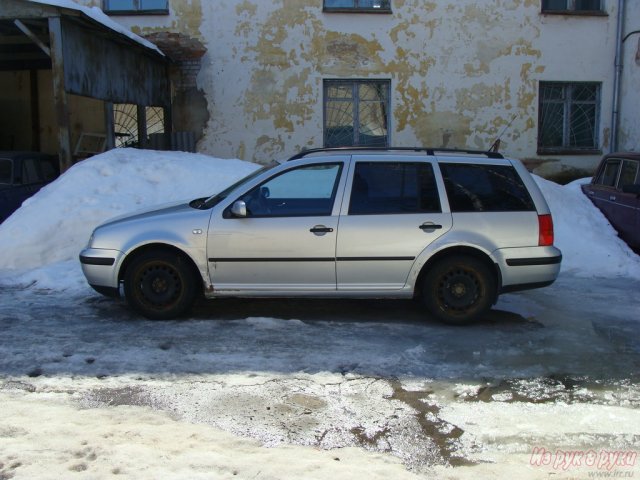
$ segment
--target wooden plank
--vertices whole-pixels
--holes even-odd
[[[65,58],[65,84],[68,93],[94,98],[115,103],[126,103],[138,105],[165,106],[170,105],[170,87],[166,61],[147,49],[124,42],[122,38],[87,28],[74,21],[63,18],[62,25],[66,41],[63,46]]]
[[[21,31],[41,49],[47,56],[51,56],[50,48],[41,41],[36,34],[33,33],[24,23],[17,19],[13,22],[20,31]]]
[[[31,128],[32,132],[31,145],[31,149],[36,152],[40,151],[41,146],[40,137],[40,116],[39,101],[38,74],[38,70],[30,70],[30,98],[31,120]]]
[[[60,171],[63,172],[70,168],[72,164],[70,129],[70,119],[67,95],[65,88],[65,72],[63,48],[63,41],[61,19],[60,17],[48,17],[49,26],[52,66],[54,109],[58,125],[59,155]]]
[[[138,142],[139,148],[143,148],[143,149],[147,147],[147,130],[146,111],[146,107],[143,105],[137,105],[137,120],[138,138]]]
[[[110,150],[115,148],[115,135],[114,118],[114,114],[113,103],[109,102],[104,102],[105,126],[107,138],[106,145],[106,150]]]

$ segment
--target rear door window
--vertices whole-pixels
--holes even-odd
[[[439,196],[432,165],[428,163],[420,162],[357,162],[354,174],[349,207],[349,215],[435,213],[441,211]]]
[[[482,165],[472,164],[442,163],[440,166],[444,179],[447,193],[452,212],[497,212],[520,211],[535,211],[535,206],[523,182],[513,167],[504,165]]]
[[[624,160],[622,166],[617,188],[620,190],[622,190],[624,186],[633,185],[638,183],[638,176],[639,162],[631,160]]]

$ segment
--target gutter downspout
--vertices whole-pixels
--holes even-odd
[[[623,40],[624,19],[625,15],[625,0],[618,0],[617,26],[615,62],[614,85],[611,124],[611,136],[609,153],[614,152],[618,150],[619,111],[620,99],[620,94],[623,66],[622,50]]]

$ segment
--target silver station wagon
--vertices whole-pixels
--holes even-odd
[[[560,272],[561,252],[553,246],[553,224],[549,208],[533,178],[519,161],[505,158],[498,153],[455,150],[350,148],[309,150],[292,157],[289,161],[262,168],[216,195],[177,205],[115,219],[96,228],[80,259],[85,276],[96,291],[108,295],[119,295],[121,288],[130,307],[149,319],[168,319],[187,314],[197,297],[277,297],[421,298],[429,315],[448,323],[459,324],[473,322],[488,311],[501,293],[550,285]]]

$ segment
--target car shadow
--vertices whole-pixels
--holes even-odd
[[[360,299],[316,299],[302,298],[298,299],[266,298],[221,298],[213,300],[200,300],[186,319],[209,320],[237,320],[255,317],[266,317],[286,320],[317,321],[349,323],[353,322],[370,323],[398,323],[423,324],[427,326],[450,328],[464,328],[490,326],[494,328],[498,326],[544,326],[540,323],[516,313],[504,310],[492,309],[479,319],[471,324],[461,326],[445,324],[430,316],[418,300]]]

